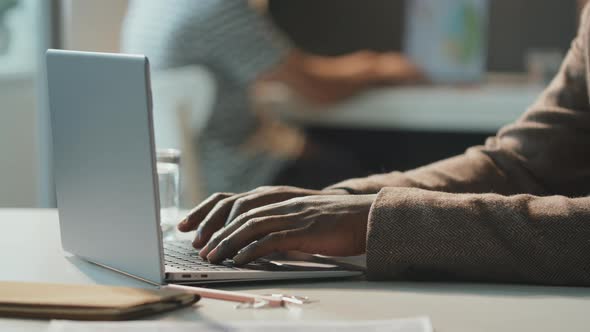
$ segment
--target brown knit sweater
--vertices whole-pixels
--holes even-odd
[[[557,285],[590,285],[590,198],[585,196],[590,193],[590,107],[589,103],[590,35],[590,10],[588,6],[584,11],[582,24],[558,75],[531,108],[516,122],[501,129],[496,136],[488,139],[485,145],[471,148],[461,155],[404,173],[397,172],[344,181],[331,187],[344,188],[353,193],[379,193],[370,213],[367,243],[367,258],[368,278],[373,279],[457,280],[535,283]]]

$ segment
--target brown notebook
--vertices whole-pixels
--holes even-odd
[[[0,282],[0,316],[9,317],[84,320],[126,320],[168,311],[192,305],[199,300],[199,296],[178,291],[91,285],[77,285],[13,282]]]

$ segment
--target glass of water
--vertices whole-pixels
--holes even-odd
[[[169,237],[174,233],[174,229],[179,220],[179,207],[180,185],[180,151],[175,149],[158,149],[156,153],[157,157],[157,169],[159,189],[160,207],[160,218],[162,230],[165,238]]]

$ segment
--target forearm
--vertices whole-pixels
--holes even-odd
[[[350,179],[331,186],[328,188],[341,188],[355,194],[371,194],[378,193],[383,187],[398,187],[419,188],[428,190],[457,193],[487,193],[491,192],[503,194],[528,193],[542,194],[545,190],[538,185],[526,170],[509,153],[495,147],[497,143],[494,138],[489,140],[485,147],[475,147],[470,149],[464,154],[406,172],[396,172],[373,175],[366,178]]]
[[[569,198],[561,196],[541,197],[528,195],[506,196],[491,194],[452,194],[405,188],[386,188],[381,191],[372,207],[369,219],[367,242],[367,256],[368,278],[375,279],[453,280],[504,282],[520,282],[559,285],[590,285],[590,221],[590,198]]]

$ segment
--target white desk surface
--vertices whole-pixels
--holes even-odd
[[[316,107],[292,100],[291,102],[275,102],[275,108],[287,119],[301,124],[338,128],[392,130],[410,130],[425,131],[494,133],[503,126],[516,120],[533,103],[543,90],[543,86],[523,83],[503,83],[494,82],[474,86],[460,87],[447,86],[389,87],[372,90],[341,103],[324,108]]]
[[[429,315],[437,332],[486,331],[590,331],[590,289],[512,285],[505,285],[391,282],[369,282],[362,280],[349,280],[307,283],[296,283],[254,284],[228,287],[224,289],[240,289],[262,294],[276,292],[308,296],[320,302],[299,307],[257,310],[236,310],[233,303],[204,299],[193,307],[153,318],[167,320],[212,320],[216,321],[239,320],[324,320],[335,319],[344,320],[387,319],[423,315]],[[25,281],[144,286],[141,282],[85,262],[73,257],[64,255],[60,246],[57,214],[55,210],[22,210],[0,209],[0,281],[14,280]],[[0,319],[0,331],[45,331],[48,321],[38,320]]]

